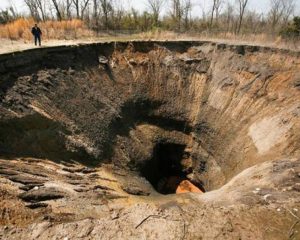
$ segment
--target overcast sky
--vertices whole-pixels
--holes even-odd
[[[263,13],[267,13],[269,8],[269,1],[271,0],[249,0],[249,5],[248,9],[251,10],[255,10],[258,12]],[[20,13],[21,12],[27,11],[25,6],[24,4],[24,0],[0,0],[0,9],[4,9],[10,5],[10,2],[14,3]],[[147,9],[147,5],[146,4],[147,0],[121,0],[124,2],[124,6],[128,8],[130,6],[132,6],[142,11]],[[208,9],[212,1],[213,0],[192,0],[193,4],[194,4],[193,13],[194,16],[199,15],[200,17],[201,13],[201,10],[200,5]],[[300,0],[295,0],[297,6],[295,10],[295,14],[300,16]],[[234,0],[230,0],[233,1],[234,3]]]

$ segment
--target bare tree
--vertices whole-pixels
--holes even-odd
[[[93,0],[93,5],[92,9],[93,7],[92,16],[92,21],[93,27],[95,27],[98,35],[99,25],[99,6],[98,2],[99,4],[98,0]]]
[[[295,1],[296,0],[284,0],[283,3],[283,23],[285,26],[288,22],[290,18],[293,14],[296,6]]]
[[[34,0],[24,0],[24,2],[29,9],[31,15],[33,19],[37,20],[35,21],[39,21],[41,20],[41,16],[40,15],[38,6],[36,1]]]
[[[76,16],[79,20],[80,16],[80,1],[78,0],[72,0],[73,3],[75,7],[76,12]]]
[[[89,2],[89,0],[72,0],[73,3],[75,7],[76,13],[76,17],[79,19],[83,19],[84,15],[85,12],[88,6]]]
[[[133,24],[137,30],[138,26],[139,28],[139,23],[138,18],[139,14],[137,10],[138,9],[136,9],[133,7],[132,7],[130,12],[131,12],[132,17],[133,15],[134,24]],[[134,30],[134,27],[133,28]]]
[[[163,5],[165,4],[165,0],[147,0],[147,4],[153,16],[155,26],[159,26],[158,25],[159,16],[162,10]]]
[[[93,11],[92,15],[93,13],[93,18],[96,19],[98,18],[98,14],[99,10],[98,0],[93,0]]]
[[[113,5],[111,0],[98,0],[100,1],[100,5],[104,20],[104,26],[107,30],[109,26],[109,17],[113,11]]]
[[[72,2],[71,0],[66,0],[66,10],[67,18],[70,19],[72,18],[71,10]]]
[[[132,8],[129,2],[125,9],[124,5],[126,0],[24,0],[32,16],[37,21],[51,18],[60,20],[65,19],[71,19],[73,16],[85,20],[86,24],[98,30],[103,29],[132,29],[149,30],[151,27],[160,25],[166,29],[173,30],[178,30],[189,29],[192,22],[194,28],[203,31],[207,27],[212,27],[225,32],[231,31],[238,34],[245,30],[249,30],[255,33],[261,33],[269,30],[277,34],[279,29],[283,29],[289,22],[295,8],[295,2],[298,0],[268,0],[270,4],[270,9],[267,20],[262,14],[258,14],[254,11],[247,11],[250,0],[151,0],[145,0],[149,10],[143,13],[137,9]],[[197,18],[192,18],[192,10],[196,1],[197,1],[204,15]],[[165,6],[168,1],[170,8],[166,17],[160,18]],[[204,5],[210,3],[209,8]],[[132,4],[136,1],[132,0]]]
[[[205,0],[202,0],[199,5],[200,9],[201,7],[202,16],[201,16],[203,21],[206,21],[207,17],[206,8],[205,4]]]
[[[249,31],[250,31],[254,34],[258,33],[260,28],[260,23],[263,22],[263,15],[262,13],[260,14],[254,11],[247,11],[247,12],[244,17],[243,24],[244,28],[245,28]]]
[[[234,21],[234,17],[233,15],[234,9],[233,5],[229,2],[227,2],[226,9],[224,15],[225,13],[226,23],[226,32],[229,32],[231,28],[232,24]]]
[[[7,1],[9,2],[9,5],[7,9],[10,13],[12,15],[13,19],[17,19],[19,16],[18,10],[15,4],[12,0]]]
[[[82,0],[81,5],[81,19],[85,18],[84,17],[85,12],[87,9],[89,2],[89,0]]]
[[[9,22],[10,21],[17,19],[19,16],[18,11],[17,13],[17,8],[15,6],[12,1],[9,1],[10,6],[9,6],[4,10],[1,9],[0,12],[0,24],[4,24]]]
[[[121,0],[114,0],[112,4],[112,14],[111,14],[113,26],[116,29],[121,29],[122,27],[122,20],[125,15],[125,11],[123,3]]]
[[[269,17],[271,22],[272,32],[274,32],[276,26],[282,17],[283,13],[282,6],[282,0],[270,0],[270,7]]]
[[[216,0],[215,9],[216,22],[218,23],[219,16],[224,2],[222,1],[224,0]]]
[[[184,0],[183,5],[183,18],[184,16],[185,29],[188,29],[189,27],[189,23],[191,18],[192,6],[193,8],[191,0]]]
[[[181,28],[181,24],[183,13],[182,3],[181,0],[171,0],[171,16],[175,22],[176,25],[179,31]]]
[[[70,19],[68,20],[72,19],[72,8],[71,10],[72,5],[72,1],[70,0],[59,0],[58,7],[59,7],[62,18],[63,19]]]
[[[216,20],[218,23],[218,18],[220,13],[221,7],[223,3],[223,1],[221,0],[213,0],[213,3],[211,13],[210,23],[210,27],[212,27],[214,18],[214,16],[216,16]]]
[[[46,19],[46,0],[35,0],[37,7],[39,10],[41,14],[42,20],[45,21]]]
[[[280,21],[281,22],[285,25],[288,21],[294,10],[295,6],[295,1],[293,0],[270,0],[270,7],[269,18],[271,26],[272,32],[274,32],[276,31],[276,27],[280,25]]]
[[[210,26],[211,28],[213,24],[214,14],[215,10],[216,0],[213,0],[213,3],[211,13],[210,22]]]
[[[250,0],[236,0],[238,4],[239,8],[238,7],[239,14],[238,19],[237,34],[241,33],[240,32],[243,20],[243,19],[247,5],[249,1]]]
[[[59,4],[60,3],[56,0],[52,0],[53,5],[56,11],[56,15],[58,20],[61,21],[62,21],[62,15],[61,10]]]

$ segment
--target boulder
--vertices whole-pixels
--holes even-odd
[[[186,193],[190,192],[195,193],[203,193],[199,188],[194,185],[189,181],[187,180],[183,180],[185,181],[182,181],[179,185],[176,190],[176,194]]]

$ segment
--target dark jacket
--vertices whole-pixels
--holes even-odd
[[[33,27],[31,32],[34,36],[38,36],[42,35],[42,33],[39,27],[35,28],[37,27]]]

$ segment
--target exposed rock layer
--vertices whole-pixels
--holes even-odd
[[[66,235],[72,238],[77,236],[68,217],[62,221],[60,211],[68,203],[75,207],[68,210],[81,227],[90,229],[86,237],[97,238],[101,232],[105,232],[102,238],[109,239],[118,227],[124,231],[114,238],[140,238],[145,233],[152,237],[157,233],[160,239],[200,238],[207,239],[276,239],[288,235],[295,236],[298,225],[293,222],[299,216],[292,209],[299,209],[299,167],[300,143],[300,96],[299,79],[300,65],[299,52],[252,46],[234,46],[204,42],[132,42],[128,43],[108,43],[32,50],[0,56],[0,153],[3,159],[35,158],[52,160],[57,164],[37,160],[30,163],[30,168],[15,169],[14,164],[22,166],[23,162],[9,162],[8,167],[0,167],[0,175],[7,186],[14,183],[2,199],[19,198],[33,203],[17,202],[25,219],[29,211],[35,211],[40,217],[50,212],[52,216],[33,225],[28,214],[27,228],[18,232],[22,238],[35,238],[34,228],[45,228],[47,233],[38,235],[42,238],[60,233],[60,228],[66,228]],[[186,179],[206,191],[221,189],[200,195],[160,196],[154,189],[169,193],[163,185],[176,175],[180,181]],[[113,210],[130,206],[129,213],[123,210],[110,220],[100,207],[93,216],[90,209],[81,199],[97,198],[99,189]],[[98,180],[89,177],[104,169],[100,165],[105,163],[106,170],[116,178],[113,184],[97,185]],[[71,182],[81,185],[92,184],[88,187],[71,188],[65,176],[67,170]],[[261,229],[260,225],[268,216],[273,220],[268,229]],[[149,216],[136,223],[142,212],[148,212]],[[97,221],[103,221],[103,227],[109,225],[113,228],[105,231]],[[132,200],[129,194],[148,196]],[[51,163],[57,169],[56,173],[49,173]],[[163,232],[180,231],[173,237]],[[72,168],[74,161],[80,162],[80,168]],[[140,229],[147,221],[150,228]],[[166,214],[163,209],[165,205],[170,207]],[[155,229],[164,222],[165,228]],[[3,236],[13,234],[9,229]],[[138,212],[136,204],[143,204]],[[3,223],[14,224],[4,218]],[[126,223],[113,221],[120,218]],[[79,208],[83,208],[79,214],[75,211]],[[283,216],[277,216],[279,208]],[[96,219],[86,222],[90,216]],[[210,227],[207,233],[205,223]],[[60,184],[66,187],[57,189]],[[37,171],[38,164],[43,167]],[[249,223],[253,230],[247,229]],[[50,223],[53,217],[55,224]]]

